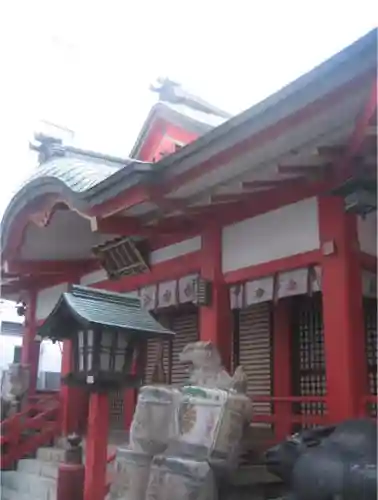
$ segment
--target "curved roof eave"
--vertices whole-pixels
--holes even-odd
[[[149,164],[137,162],[129,163],[121,167],[117,166],[113,168],[108,165],[102,165],[94,164],[90,161],[74,158],[64,157],[54,158],[46,164],[39,167],[36,171],[20,188],[13,197],[6,208],[1,223],[2,248],[5,247],[12,224],[16,217],[25,209],[39,198],[50,195],[56,197],[57,201],[67,204],[70,208],[85,217],[90,215],[92,207],[100,204],[116,195],[120,189],[128,189],[141,181],[150,171]]]
[[[43,177],[34,179],[23,186],[13,197],[7,207],[3,215],[1,222],[1,231],[2,249],[6,247],[7,242],[12,225],[17,216],[31,204],[44,196],[56,196],[59,201],[67,204],[72,209],[84,215],[89,211],[89,205],[82,198],[81,194],[73,191],[63,182],[53,177]]]

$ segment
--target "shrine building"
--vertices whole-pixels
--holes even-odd
[[[209,339],[219,348],[225,367],[231,371],[242,364],[248,378],[248,390],[256,408],[252,424],[270,429],[277,440],[298,427],[331,423],[355,416],[376,416],[377,320],[376,282],[377,46],[377,34],[375,30],[263,101],[234,117],[184,90],[181,86],[168,80],[160,81],[159,100],[152,108],[128,158],[119,158],[77,148],[55,138],[39,135],[32,147],[39,152],[38,167],[9,202],[1,224],[1,297],[24,303],[25,315],[21,360],[31,366],[31,395],[35,394],[40,346],[37,330],[72,283],[139,296],[142,304],[163,325],[176,333],[160,350],[157,340],[149,341],[144,381],[149,384],[161,351],[166,377],[171,384],[182,384],[187,375],[177,356],[188,342]],[[79,430],[85,433],[88,400],[83,389],[61,386],[59,396],[63,417],[61,433]],[[110,422],[113,429],[128,429],[135,405],[136,389],[110,394]],[[71,360],[70,341],[63,342],[62,376],[69,371]]]

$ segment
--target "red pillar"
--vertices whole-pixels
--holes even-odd
[[[94,393],[90,394],[88,428],[86,444],[85,478],[84,493],[84,500],[103,500],[105,496],[107,456],[108,431],[109,421],[109,408],[108,395],[105,393]]]
[[[355,215],[344,213],[344,202],[340,197],[319,197],[319,223],[321,244],[323,251],[322,264],[323,313],[326,365],[327,391],[327,403],[330,422],[337,422],[349,418],[358,416],[358,410],[361,398],[368,391],[367,365],[365,353],[365,341],[362,292],[361,272],[357,231],[357,219]],[[333,250],[332,244],[324,245],[333,241]]]
[[[24,329],[22,341],[21,358],[21,363],[26,364],[30,366],[30,377],[29,394],[35,393],[37,381],[39,360],[40,342],[35,340],[37,326],[36,321],[36,305],[37,293],[34,289],[29,291],[29,296],[27,302]]]
[[[273,328],[273,393],[274,397],[291,397],[291,303],[290,299],[281,299],[274,307]],[[277,419],[275,426],[275,436],[278,442],[282,440],[291,433],[291,425],[290,418],[292,413],[291,408],[291,403],[282,401],[274,403],[274,412]]]
[[[57,488],[57,500],[83,500],[84,478],[84,466],[80,464],[72,464],[60,463],[58,471]]]
[[[224,283],[222,269],[222,231],[221,227],[215,226],[204,231],[202,235],[201,268],[201,277],[212,282],[212,301],[210,306],[201,306],[199,312],[199,332],[201,340],[212,341],[218,348],[222,358],[225,368],[229,369],[231,365],[232,335],[232,313],[230,305],[228,286]]]
[[[62,407],[62,434],[66,436],[74,432],[76,432],[82,435],[85,432],[86,422],[88,414],[88,392],[84,389],[68,386],[66,384],[62,383],[60,391],[60,396]],[[66,375],[71,372],[72,350],[72,345],[70,340],[65,340],[63,343],[62,362],[61,372],[62,376]]]

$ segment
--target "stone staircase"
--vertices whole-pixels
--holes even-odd
[[[57,494],[57,480],[59,463],[65,460],[65,449],[58,447],[43,447],[38,450],[35,458],[21,459],[18,463],[16,471],[1,471],[1,481],[0,500],[56,500]]]
[[[59,464],[65,461],[65,442],[61,439],[57,439],[53,447],[42,447],[37,450],[35,458],[27,458],[19,460],[17,466],[17,470],[7,471],[1,471],[0,481],[1,485],[0,490],[0,500],[56,500],[57,496],[57,481]],[[108,456],[115,452],[119,437],[109,439],[108,452]],[[85,456],[85,442],[83,442],[83,451]],[[113,465],[109,464],[109,469],[112,469]]]
[[[58,438],[52,447],[42,447],[37,450],[35,458],[26,458],[18,461],[17,470],[7,471],[1,471],[1,479],[0,500],[57,500],[57,481],[59,464],[65,460],[65,440]],[[282,486],[276,478],[271,476],[263,465],[243,465],[230,477],[224,482],[220,480],[220,491],[219,500],[264,500],[278,497],[282,491]],[[108,442],[108,456],[114,453],[119,445],[123,445],[129,440],[126,432],[111,433]],[[115,463],[110,463],[108,472],[112,471]],[[85,461],[85,441],[83,441],[83,452]],[[107,500],[111,500],[112,495],[108,495]]]

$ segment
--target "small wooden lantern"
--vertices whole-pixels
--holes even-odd
[[[148,338],[156,337],[164,338],[174,336],[172,332],[160,325],[148,312],[141,309],[140,299],[122,294],[112,293],[81,286],[73,286],[69,292],[63,293],[57,305],[37,333],[42,337],[47,337],[56,340],[71,339],[73,353],[71,371],[63,380],[68,385],[83,385],[90,390],[99,391],[108,391],[126,387],[139,387],[143,377],[143,362]]]

